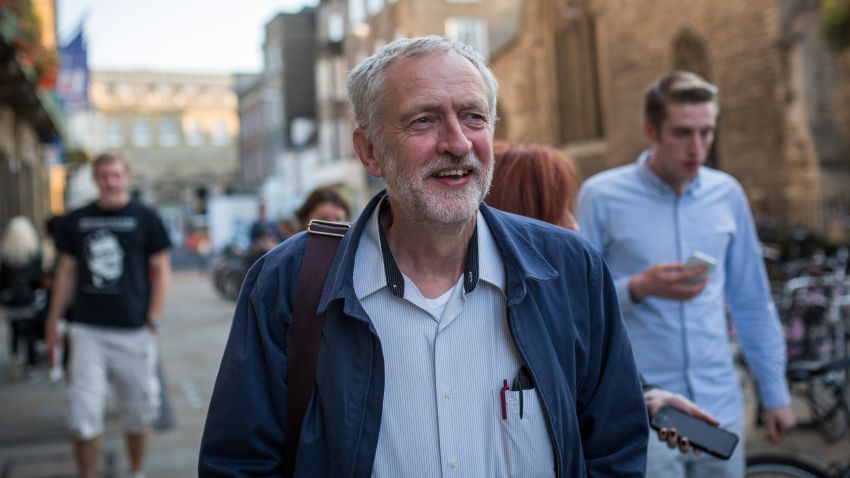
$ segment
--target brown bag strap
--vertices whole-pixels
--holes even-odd
[[[317,358],[325,317],[316,313],[329,270],[339,244],[349,228],[349,224],[316,220],[312,220],[308,227],[308,236],[300,272],[293,309],[292,326],[289,335],[287,370],[288,381],[286,427],[284,455],[284,477],[293,477],[303,419],[315,386],[315,374]]]

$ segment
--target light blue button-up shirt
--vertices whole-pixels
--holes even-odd
[[[697,177],[680,197],[648,167],[649,150],[634,163],[598,174],[584,183],[579,194],[577,213],[582,235],[602,251],[613,275],[622,311],[639,368],[648,382],[685,395],[726,424],[743,416],[743,402],[738,377],[735,373],[726,317],[727,309],[731,316],[745,357],[757,381],[763,405],[768,408],[787,405],[790,399],[785,378],[786,352],[784,338],[772,300],[753,220],[742,188],[736,180],[723,172],[702,167]],[[679,301],[650,296],[635,304],[630,297],[627,284],[631,277],[661,262],[685,262],[694,251],[701,251],[719,260],[705,289],[690,301]]]

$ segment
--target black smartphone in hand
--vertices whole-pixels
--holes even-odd
[[[687,438],[691,446],[723,460],[729,459],[738,443],[739,439],[737,435],[726,430],[711,425],[700,419],[691,416],[675,408],[665,405],[658,410],[651,422],[652,428],[656,430],[676,428],[678,436]]]

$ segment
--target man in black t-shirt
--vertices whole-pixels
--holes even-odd
[[[162,222],[155,211],[129,198],[130,171],[126,160],[120,153],[108,152],[96,157],[93,166],[94,178],[100,193],[98,200],[68,214],[56,236],[56,246],[60,253],[53,295],[46,326],[48,344],[51,348],[59,344],[58,322],[68,305],[73,301],[74,313],[68,331],[70,346],[69,424],[72,432],[79,475],[84,478],[95,477],[103,427],[104,405],[110,382],[115,388],[120,405],[131,470],[134,476],[142,476],[148,425],[156,418],[159,405],[159,383],[156,373],[157,354],[155,336],[170,280],[169,249],[171,245]]]

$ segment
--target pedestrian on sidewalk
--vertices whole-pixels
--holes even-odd
[[[742,438],[728,462],[704,455],[700,457],[679,455],[652,441],[648,452],[647,476],[672,477],[744,477],[744,403],[728,332],[727,313],[732,317],[743,352],[757,382],[763,410],[763,419],[771,440],[777,443],[795,423],[785,376],[785,341],[772,299],[754,223],[742,186],[728,174],[705,166],[714,137],[719,105],[716,87],[694,73],[677,71],[656,80],[645,94],[643,132],[651,146],[634,163],[606,171],[588,179],[580,190],[577,210],[581,233],[603,253],[610,267],[639,368],[649,382],[687,397],[719,419],[722,425]],[[706,264],[715,263],[714,270],[684,264],[693,255]]]
[[[20,367],[25,367],[28,375],[34,374],[38,361],[37,342],[43,338],[46,296],[43,286],[42,250],[37,231],[31,221],[26,216],[16,216],[6,225],[0,245],[0,306],[7,308],[6,314],[10,327],[12,376],[17,376],[20,372]]]
[[[70,302],[74,304],[74,313],[69,326],[69,423],[79,475],[83,478],[95,478],[104,424],[105,401],[110,381],[115,389],[121,413],[131,472],[134,477],[142,476],[149,424],[158,416],[160,386],[156,373],[157,353],[156,335],[170,281],[169,247],[170,242],[162,221],[153,210],[130,198],[127,190],[131,180],[129,164],[121,152],[109,151],[94,159],[93,172],[99,195],[97,201],[69,213],[63,220],[55,242],[60,255],[47,323],[48,346],[60,346],[59,321]]]
[[[600,254],[573,233],[552,225],[492,209],[482,202],[492,181],[497,82],[481,56],[470,47],[440,36],[396,39],[357,66],[348,76],[348,90],[357,126],[352,136],[356,153],[369,174],[384,179],[387,188],[373,198],[342,240],[327,278],[319,311],[325,315],[314,375],[307,380],[315,385],[299,433],[286,435],[293,419],[286,406],[299,395],[293,389],[301,362],[288,363],[298,349],[291,336],[294,301],[308,233],[297,235],[257,261],[245,279],[210,405],[201,446],[199,476],[342,476],[367,477],[446,476],[596,476],[643,477],[647,436],[646,411],[636,369],[607,269]]]

